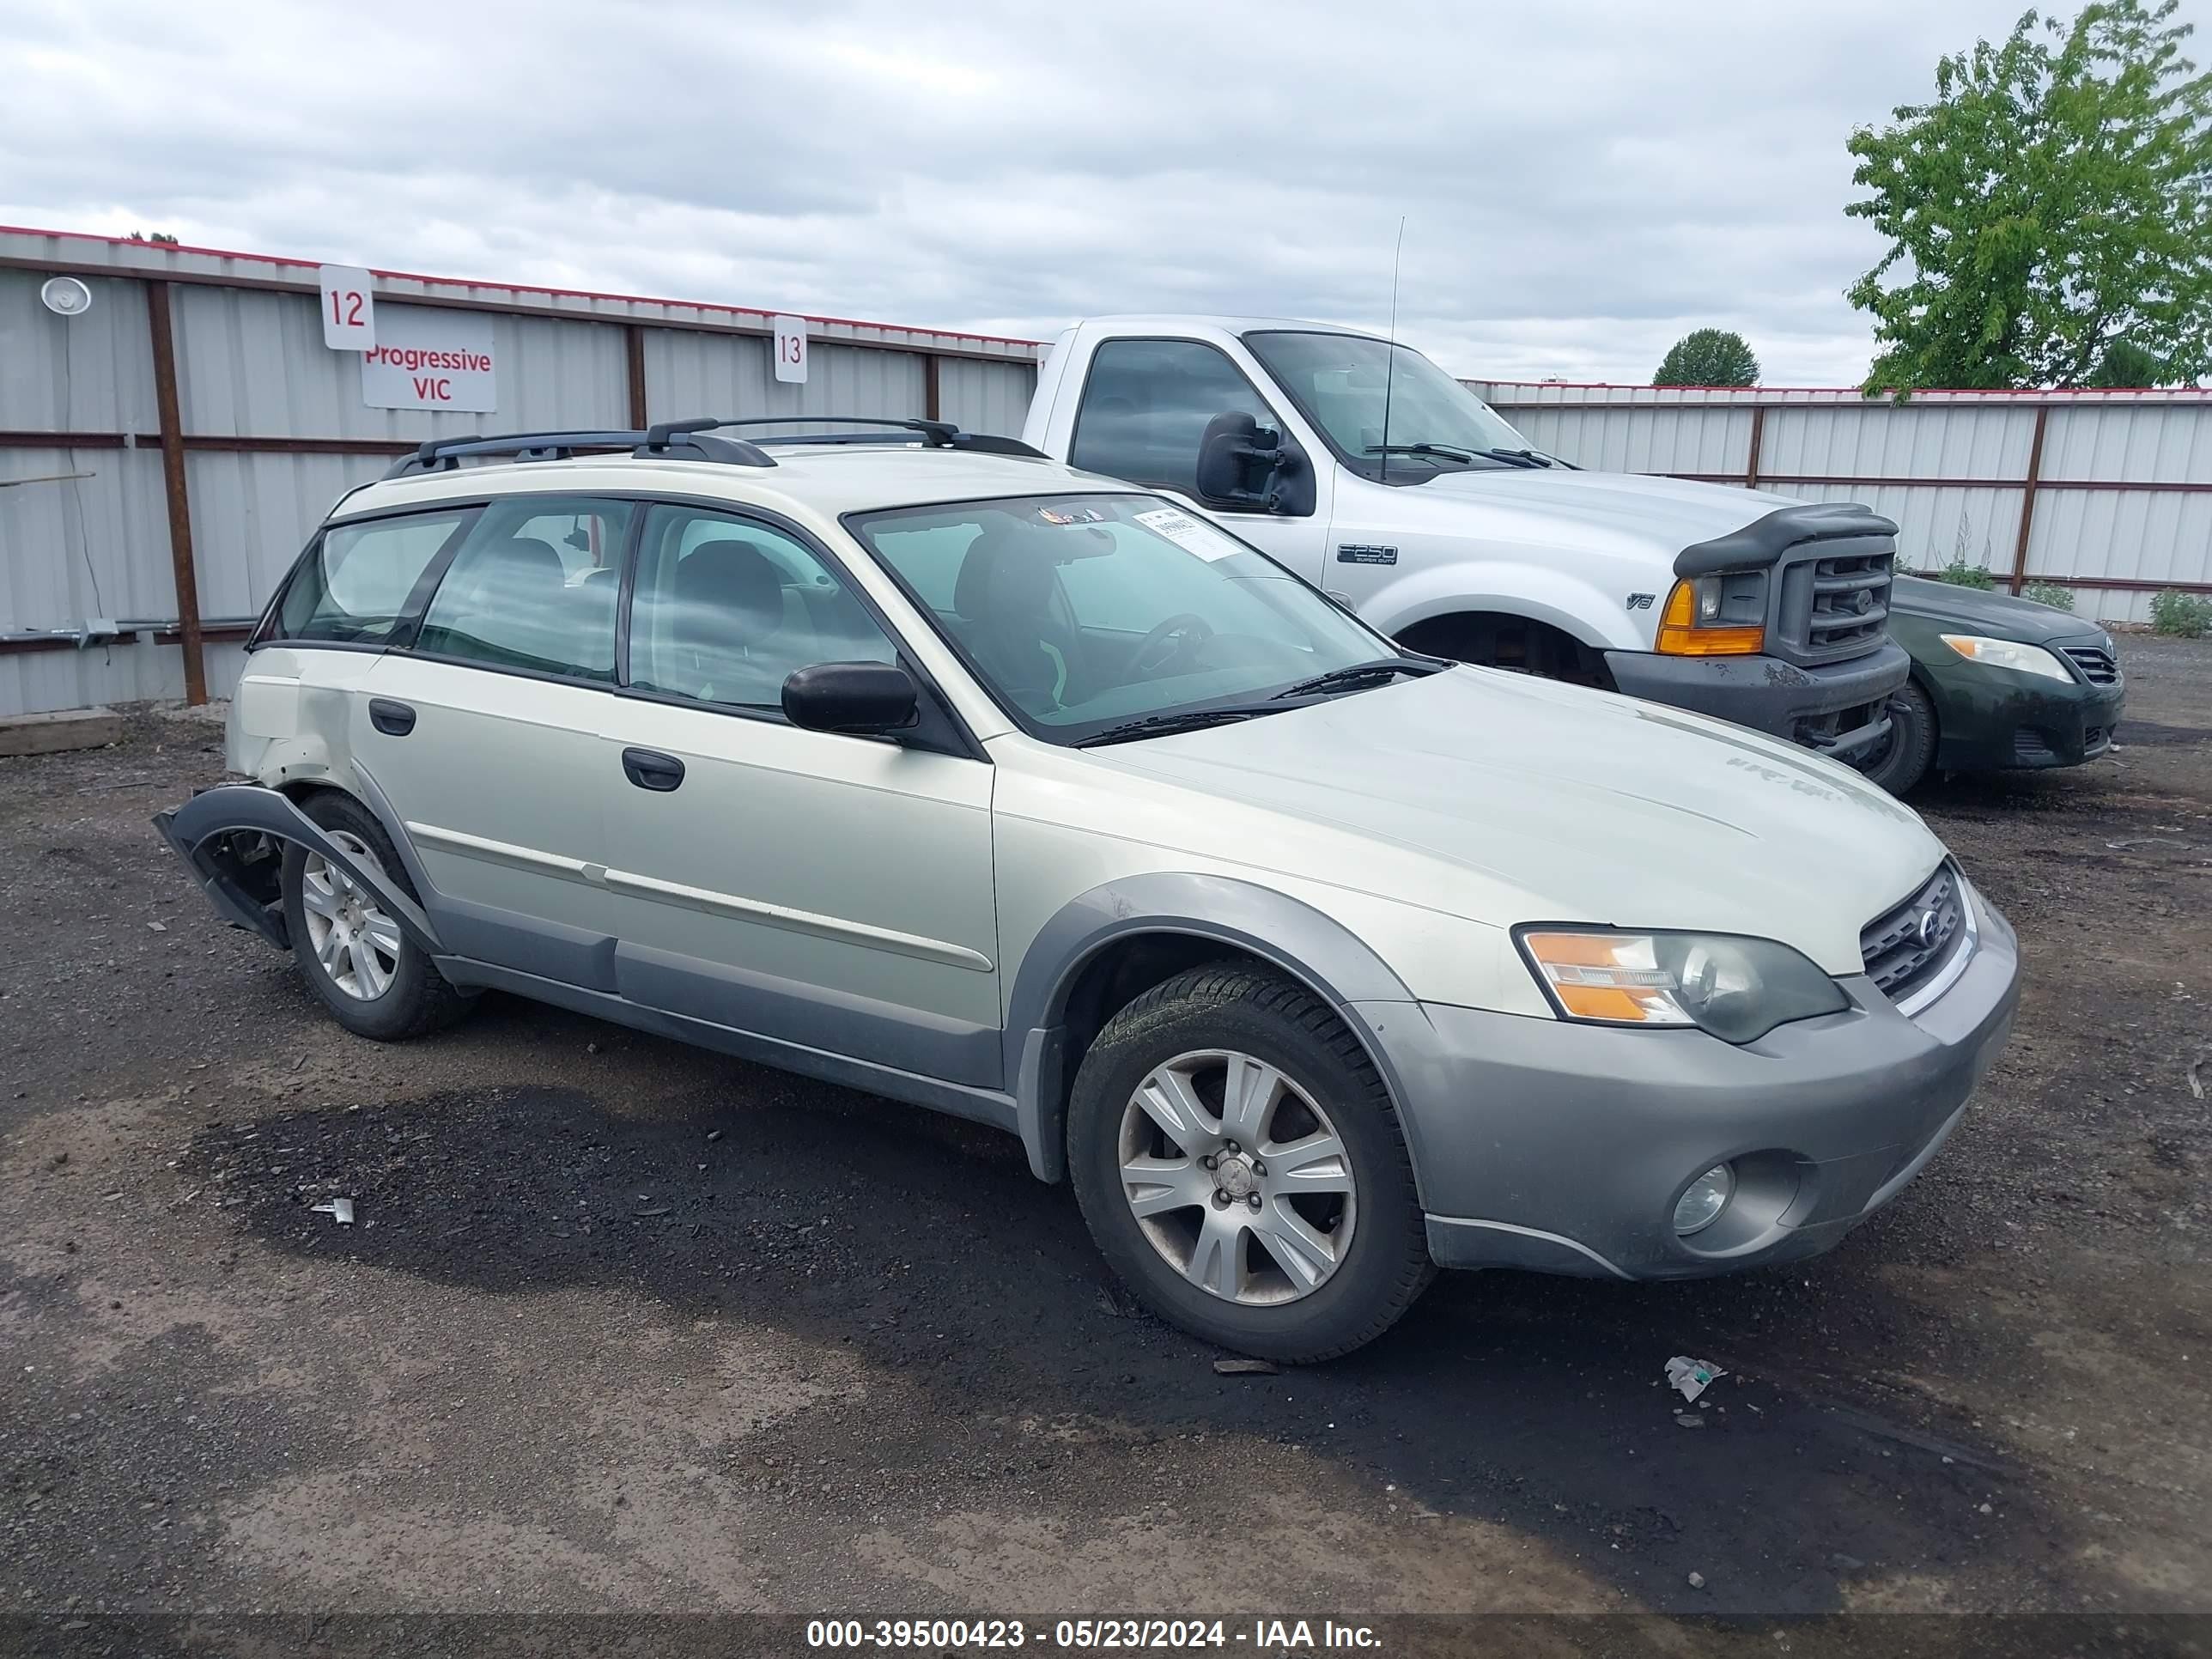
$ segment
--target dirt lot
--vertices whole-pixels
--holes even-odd
[[[221,769],[217,731],[195,719],[147,714],[118,748],[0,766],[0,1607],[58,1617],[128,1609],[899,1613],[2212,1611],[2211,1109],[2185,1075],[2212,1036],[2212,644],[2129,640],[2132,696],[2118,753],[2072,774],[1936,786],[1917,802],[2021,932],[2030,978],[2017,1035],[1963,1130],[1917,1185],[1832,1255],[1790,1271],[1656,1287],[1492,1274],[1443,1280],[1391,1336],[1346,1362],[1273,1376],[1217,1376],[1211,1352],[1132,1311],[1107,1285],[1066,1194],[1033,1182],[1012,1139],[495,996],[459,1030],[408,1048],[352,1040],[319,1015],[284,957],[216,921],[146,819]],[[1731,1371],[1686,1428],[1660,1376],[1672,1353],[1710,1356]],[[361,1223],[343,1231],[308,1206],[336,1193],[356,1199]]]

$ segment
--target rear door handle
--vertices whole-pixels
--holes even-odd
[[[685,765],[678,758],[663,753],[639,748],[626,748],[621,755],[624,772],[634,786],[660,793],[672,792],[680,787],[685,775]]]
[[[410,705],[384,698],[372,698],[368,706],[371,723],[379,732],[396,737],[404,737],[413,731],[417,717],[416,709]]]

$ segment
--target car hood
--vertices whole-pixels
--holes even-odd
[[[1504,528],[1494,515],[1526,521],[1530,533],[1523,538],[1544,544],[1657,548],[1670,556],[1687,546],[1727,535],[1780,508],[1804,505],[1795,498],[1764,492],[1648,475],[1553,468],[1477,469],[1443,473],[1406,493],[1423,506],[1478,502],[1494,532]]]
[[[1859,929],[1911,893],[1941,861],[1945,849],[1913,812],[1850,769],[1747,730],[1645,702],[1499,672],[1460,666],[1427,678],[1216,728],[1089,750],[1108,764],[1237,803],[1236,812],[1186,814],[1201,844],[1212,823],[1249,840],[1268,834],[1247,808],[1425,854],[1414,878],[1435,884],[1419,891],[1389,890],[1341,836],[1275,835],[1270,846],[1202,849],[1275,862],[1287,872],[1497,925],[1544,921],[1711,931],[1781,939],[1835,975],[1860,972]]]
[[[2099,624],[2057,609],[2007,594],[1902,575],[1893,585],[1891,610],[1943,625],[1956,625],[1957,630],[2028,643],[2042,643],[2062,639],[2098,638],[2103,632]]]

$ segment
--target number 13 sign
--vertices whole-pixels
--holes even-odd
[[[773,319],[775,379],[780,382],[804,384],[807,379],[807,338],[805,319],[788,315],[778,315]]]
[[[369,350],[375,345],[372,274],[365,269],[325,265],[319,271],[323,332],[326,346],[336,350]]]

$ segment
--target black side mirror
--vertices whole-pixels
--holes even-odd
[[[859,735],[884,734],[914,726],[918,720],[919,697],[916,684],[903,666],[879,662],[834,662],[813,665],[793,672],[785,681],[781,694],[782,710],[793,725],[805,729]]]
[[[1225,412],[1210,420],[1201,437],[1194,483],[1200,498],[1216,503],[1256,507],[1273,512],[1311,511],[1310,501],[1302,506],[1292,497],[1303,494],[1285,484],[1303,470],[1303,457],[1279,429],[1260,428],[1253,416],[1245,412]]]

